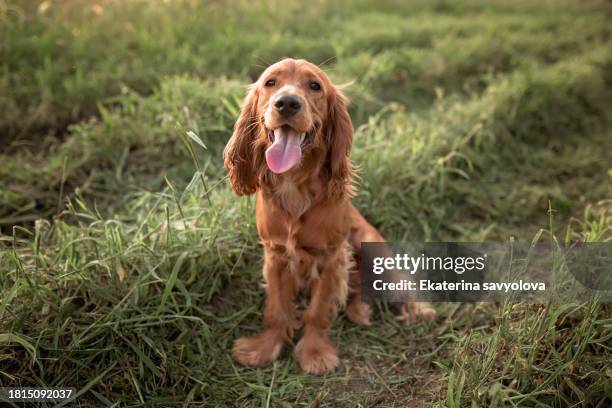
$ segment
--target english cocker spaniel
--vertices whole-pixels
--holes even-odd
[[[264,250],[263,276],[265,281],[266,297],[262,331],[255,335],[237,339],[233,346],[233,357],[243,365],[260,367],[277,359],[285,343],[291,343],[295,328],[303,327],[303,335],[295,347],[295,354],[303,371],[318,374],[333,371],[339,364],[336,349],[329,337],[328,332],[340,308],[346,307],[347,317],[355,323],[370,324],[370,307],[361,299],[358,267],[355,258],[362,242],[385,242],[378,231],[368,223],[350,201],[354,193],[353,179],[355,174],[349,155],[353,140],[353,128],[347,108],[347,98],[319,67],[304,60],[285,59],[266,69],[251,87],[245,99],[232,136],[224,150],[224,161],[232,188],[237,195],[256,194],[256,223]],[[436,313],[427,303],[402,303],[399,309],[401,319],[407,322],[419,315],[431,317]],[[309,302],[300,321],[296,318],[293,301],[296,294],[304,289],[309,293]]]

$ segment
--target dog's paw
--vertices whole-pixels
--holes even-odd
[[[372,325],[370,320],[372,311],[370,305],[359,300],[354,300],[349,303],[345,311],[348,318],[354,323],[367,326]]]
[[[335,347],[327,337],[310,335],[312,336],[306,336],[299,341],[295,349],[295,354],[302,369],[309,374],[322,374],[332,372],[338,367],[339,363]]]
[[[242,337],[236,340],[233,345],[232,356],[236,361],[245,366],[260,367],[266,366],[278,358],[282,349],[283,343],[275,333],[264,330],[258,334],[250,337]]]
[[[435,319],[437,315],[436,311],[428,302],[403,302],[400,306],[396,320],[402,324],[407,326],[415,324],[421,321],[431,321]]]

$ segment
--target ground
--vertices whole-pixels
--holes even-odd
[[[612,240],[612,52],[609,2],[395,1],[313,1],[306,6],[291,0],[256,3],[237,1],[23,1],[0,4],[0,386],[74,386],[79,392],[75,406],[450,406],[608,406],[612,397],[611,305],[562,301],[546,304],[435,304],[440,318],[405,328],[396,322],[387,304],[376,304],[372,327],[357,327],[341,316],[331,334],[340,351],[341,366],[337,373],[317,377],[303,374],[288,347],[273,366],[261,369],[238,367],[229,356],[233,339],[262,327],[261,253],[254,224],[254,199],[232,196],[220,158],[247,86],[268,64],[286,56],[306,58],[324,68],[336,83],[345,84],[356,132],[352,160],[359,166],[361,178],[355,204],[388,240],[445,241],[571,240],[591,242]]]

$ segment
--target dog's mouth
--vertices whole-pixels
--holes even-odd
[[[271,171],[278,174],[284,173],[297,165],[301,159],[302,149],[310,143],[310,132],[298,132],[287,124],[273,130],[269,130],[268,137],[272,144],[265,152],[267,165]]]

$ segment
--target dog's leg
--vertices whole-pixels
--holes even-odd
[[[360,252],[362,242],[386,242],[379,232],[370,224],[367,221],[355,207],[351,205],[351,215],[352,221],[350,242],[356,255]],[[437,314],[429,302],[420,302],[406,301],[404,302],[394,302],[398,321],[405,325],[410,325],[416,323],[419,319],[429,320],[434,319]],[[364,312],[368,306],[367,312],[369,317],[369,306],[361,301],[361,296],[354,296],[347,309],[348,318],[357,323],[363,323],[360,317]],[[356,273],[359,274],[359,259],[356,257]],[[354,301],[358,303],[353,305]],[[369,323],[369,319],[365,320]]]
[[[319,278],[312,284],[310,302],[304,314],[304,335],[295,347],[295,353],[300,365],[305,372],[316,374],[321,374],[335,370],[339,363],[335,347],[329,337],[328,332],[337,314],[339,306],[343,306],[346,301],[348,286],[348,273],[349,259],[348,250],[344,247],[322,261],[319,265]]]
[[[250,337],[241,337],[234,342],[233,349],[233,358],[243,365],[259,367],[267,365],[278,358],[284,343],[291,340],[295,325],[293,300],[295,293],[295,281],[289,270],[288,260],[285,254],[276,249],[264,246],[264,277],[266,281],[266,299],[263,322],[264,328],[260,333]]]
[[[349,295],[347,305],[345,312],[347,317],[354,323],[367,326],[371,325],[370,319],[371,315],[371,306],[363,301],[361,295],[361,278],[359,268],[359,260],[354,253],[355,259],[355,263],[349,273]]]
[[[396,317],[397,321],[404,325],[409,326],[424,320],[428,321],[436,318],[437,314],[429,302],[416,302],[408,301],[406,302],[399,302],[395,303],[397,316]]]

